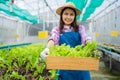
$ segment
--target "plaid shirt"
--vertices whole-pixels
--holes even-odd
[[[57,45],[59,45],[59,38],[60,36],[59,27],[54,27],[51,32],[49,36],[49,37],[48,41],[52,39],[55,43]],[[88,41],[91,41],[91,37],[87,36],[87,34],[86,34],[84,26],[80,25],[79,26],[79,31],[82,41],[81,39],[82,43],[83,44],[84,44]],[[73,28],[69,28],[68,26],[64,26],[63,31],[65,32],[69,32],[74,31]]]

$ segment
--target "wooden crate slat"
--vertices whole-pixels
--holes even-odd
[[[47,69],[56,69],[71,70],[98,70],[99,66],[99,60],[94,58],[80,58],[66,57],[62,57],[48,56],[47,59],[46,63],[47,61]]]

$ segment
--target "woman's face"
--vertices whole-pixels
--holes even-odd
[[[62,19],[65,25],[70,26],[68,25],[72,25],[71,24],[74,20],[75,16],[75,12],[71,9],[67,8],[69,9],[66,9],[64,10],[62,15]]]

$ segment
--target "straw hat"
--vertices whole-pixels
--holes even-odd
[[[63,9],[67,7],[74,9],[76,11],[76,15],[82,14],[81,13],[81,11],[75,7],[75,5],[71,2],[69,2],[64,5],[58,8],[56,11],[57,14],[60,15]]]

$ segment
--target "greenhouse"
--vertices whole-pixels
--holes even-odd
[[[0,0],[0,80],[120,80],[120,15],[119,17],[120,11],[120,0]]]

